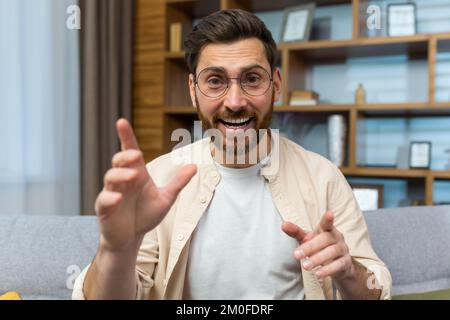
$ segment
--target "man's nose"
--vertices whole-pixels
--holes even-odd
[[[237,111],[243,107],[245,107],[247,103],[246,96],[245,98],[245,93],[243,92],[240,84],[239,79],[230,79],[228,91],[227,91],[224,102],[224,106],[234,111]]]

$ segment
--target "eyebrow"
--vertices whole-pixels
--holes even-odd
[[[228,72],[222,67],[217,67],[211,66],[213,67],[207,67],[201,70],[200,71],[199,73],[205,70],[209,70],[217,72],[223,72],[228,74]],[[253,65],[246,66],[239,69],[240,72],[246,71],[252,69],[256,67],[259,67],[265,69],[264,67],[258,64],[251,64]]]

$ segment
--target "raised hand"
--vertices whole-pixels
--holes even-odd
[[[321,279],[325,277],[330,276],[338,280],[351,275],[353,271],[353,263],[343,236],[335,227],[333,213],[329,210],[322,218],[318,226],[312,231],[308,232],[303,230],[298,226],[289,222],[284,222],[281,229],[287,234],[297,240],[300,245],[294,252],[294,257],[303,262],[303,267],[307,270],[311,270],[315,269],[315,274],[317,278]]]
[[[100,223],[101,235],[100,244],[102,248],[111,251],[120,251],[138,248],[145,234],[156,227],[163,219],[171,207],[179,193],[195,174],[197,169],[195,165],[188,165],[180,169],[177,174],[168,185],[162,188],[157,187],[147,171],[142,153],[139,149],[133,130],[127,120],[122,119],[117,122],[117,130],[121,143],[121,151],[113,156],[112,167],[104,176],[104,188],[97,197],[95,208]]]

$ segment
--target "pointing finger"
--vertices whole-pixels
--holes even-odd
[[[320,221],[320,228],[322,231],[326,231],[330,232],[333,230],[334,226],[334,216],[332,212],[331,211],[327,211]]]
[[[286,234],[295,239],[300,243],[304,240],[305,237],[308,233],[298,226],[290,222],[284,222],[282,225],[282,229]]]
[[[128,120],[122,118],[117,121],[116,126],[120,141],[121,141],[121,146],[122,150],[135,149],[139,149],[139,147],[135,136],[132,128]]]

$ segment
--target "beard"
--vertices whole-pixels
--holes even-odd
[[[271,135],[269,129],[272,121],[275,93],[273,88],[270,103],[270,107],[265,114],[259,115],[245,109],[241,109],[235,112],[233,112],[227,109],[223,112],[218,112],[209,118],[204,115],[196,94],[195,97],[199,118],[202,123],[203,131],[216,133],[211,135],[211,140],[216,148],[228,157],[226,163],[229,163],[229,157],[233,159],[233,164],[236,164],[236,158],[245,158],[245,163],[249,163],[250,154],[254,154],[257,159],[258,150],[257,145],[261,150],[258,151],[263,153],[270,149],[267,137]],[[219,129],[221,119],[242,119],[249,118],[253,119],[254,127],[247,130],[237,130],[227,129],[225,133]]]

